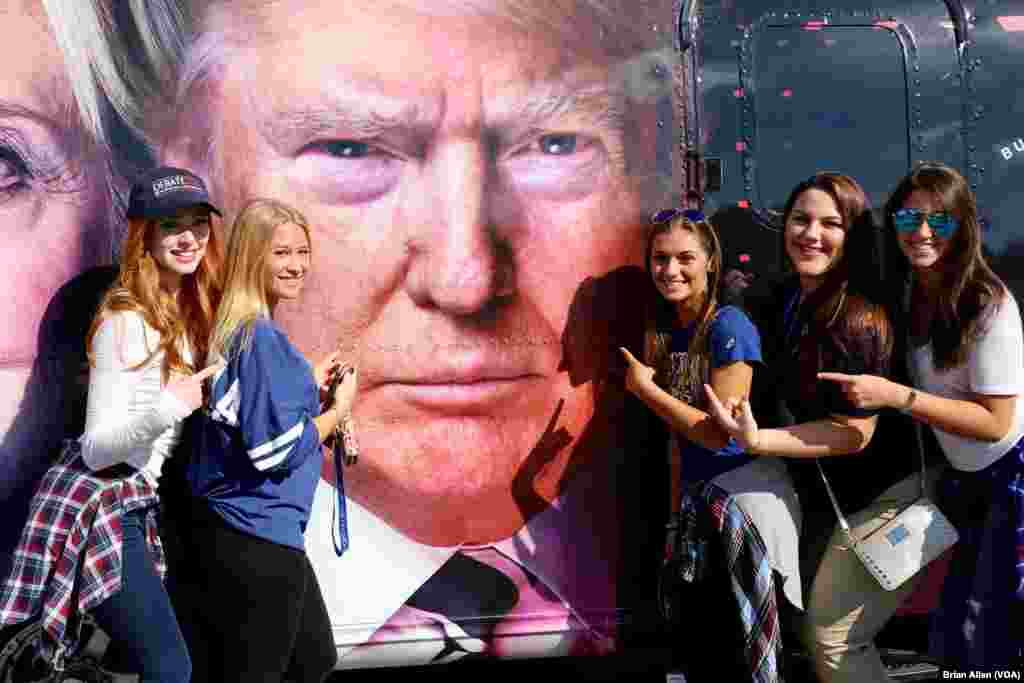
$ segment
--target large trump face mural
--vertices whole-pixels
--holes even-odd
[[[62,24],[61,3],[14,2],[8,13],[26,28],[2,27],[44,54],[0,65],[0,103],[13,98],[18,113],[37,108],[68,130],[21,116],[23,143],[33,135],[52,144],[47,161],[76,153],[77,184],[61,194],[20,183],[21,166],[2,156],[0,213],[23,237],[0,252],[26,293],[17,328],[0,333],[0,349],[27,369],[39,354],[39,323],[61,285],[83,269],[109,261],[116,246],[118,178],[147,162],[187,167],[204,177],[229,229],[233,215],[252,197],[275,198],[296,206],[310,221],[313,256],[304,296],[279,308],[277,319],[295,345],[314,363],[336,349],[361,372],[353,416],[361,452],[359,464],[343,469],[351,549],[339,558],[331,538],[336,468],[327,457],[305,541],[331,614],[342,667],[425,663],[472,655],[529,656],[606,652],[615,648],[621,611],[621,508],[616,472],[644,454],[631,451],[630,410],[614,368],[618,346],[639,344],[643,321],[636,303],[647,216],[679,196],[679,109],[682,93],[673,0],[406,0],[163,0],[130,10],[83,2],[109,23],[96,63],[125,66],[104,81],[102,69],[69,70],[58,46],[75,53],[75,26]],[[35,476],[55,446],[31,434],[47,430],[30,419],[57,397],[29,400],[29,372],[11,363],[21,380],[3,387],[5,484]],[[90,91],[105,104],[106,120],[119,120],[139,150],[114,153],[74,97]],[[480,566],[499,578],[473,578]]]

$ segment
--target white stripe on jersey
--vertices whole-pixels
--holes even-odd
[[[213,408],[211,416],[215,421],[223,422],[233,427],[238,427],[239,423],[238,413],[241,397],[239,379],[236,378],[224,395],[216,404]]]
[[[294,443],[280,451],[265,457],[259,460],[254,460],[254,466],[261,471],[267,471],[278,465],[285,460],[294,449]]]
[[[305,421],[301,420],[290,429],[276,438],[266,442],[249,450],[249,454],[256,467],[261,470],[268,469],[284,459],[276,452],[290,445],[301,437],[305,427]],[[269,460],[273,464],[264,464]],[[288,447],[285,451],[291,451]]]

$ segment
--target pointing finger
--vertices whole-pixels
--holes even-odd
[[[727,409],[722,404],[720,400],[717,396],[712,387],[708,384],[704,384],[705,391],[707,395],[709,402],[713,405],[717,407],[724,412]]]
[[[193,381],[202,381],[220,371],[225,366],[222,364],[215,364],[207,367],[192,376]]]
[[[857,376],[842,373],[832,372],[819,372],[817,375],[818,379],[838,382],[844,384],[851,384],[857,380]]]

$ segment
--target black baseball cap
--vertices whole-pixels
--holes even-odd
[[[152,218],[166,216],[180,209],[200,205],[208,208],[219,216],[221,212],[211,203],[203,180],[188,170],[167,166],[154,169],[148,172],[135,182],[131,189],[127,214],[127,218]]]

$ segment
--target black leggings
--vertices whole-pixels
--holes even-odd
[[[231,528],[202,501],[192,500],[189,505],[189,526],[181,535],[184,565],[173,584],[175,606],[193,662],[193,683],[250,682],[280,683],[284,679],[298,683],[321,683],[338,661],[327,611],[312,567],[304,552],[260,539]]]

